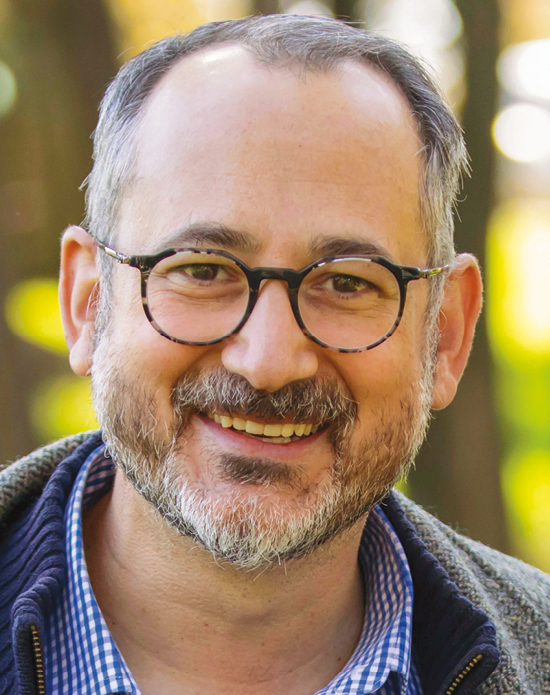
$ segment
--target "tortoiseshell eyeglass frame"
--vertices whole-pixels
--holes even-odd
[[[294,316],[302,332],[315,343],[330,350],[341,353],[356,353],[370,350],[384,342],[393,335],[400,323],[403,315],[409,282],[433,277],[449,269],[449,265],[424,269],[396,264],[382,256],[370,255],[325,256],[307,265],[299,271],[287,268],[263,267],[251,268],[232,254],[221,249],[206,249],[193,247],[179,248],[169,248],[153,255],[127,255],[118,252],[98,239],[93,240],[108,256],[121,263],[139,269],[141,276],[141,294],[144,311],[148,320],[159,334],[171,341],[182,345],[204,346],[216,344],[236,333],[242,328],[250,316],[256,303],[261,283],[265,280],[280,280],[287,283],[289,299]],[[156,322],[150,311],[147,298],[147,283],[154,266],[164,259],[181,252],[205,255],[217,255],[228,259],[238,266],[247,278],[249,289],[249,298],[247,307],[240,322],[229,332],[213,340],[200,342],[188,341],[174,337],[166,333]],[[400,292],[399,308],[395,322],[386,334],[371,344],[355,348],[339,348],[326,343],[318,338],[309,331],[302,320],[298,304],[298,292],[301,284],[305,278],[313,269],[334,261],[359,259],[378,264],[389,270],[397,281]]]

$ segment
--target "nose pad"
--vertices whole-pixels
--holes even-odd
[[[315,344],[304,335],[296,320],[290,304],[286,283],[278,280],[266,280],[261,286],[256,304],[248,320],[240,331],[228,339],[222,350],[221,360],[225,368],[246,378],[254,388],[273,392],[294,381],[314,376],[318,368],[318,361]]]

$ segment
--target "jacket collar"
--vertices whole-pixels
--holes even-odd
[[[36,651],[33,645],[33,632],[39,636],[43,633],[44,616],[50,609],[63,581],[66,569],[64,534],[64,513],[74,480],[84,460],[102,440],[99,433],[89,438],[59,464],[49,479],[38,499],[21,513],[17,515],[18,507],[13,508],[7,518],[3,518],[3,525],[9,524],[9,516],[16,517],[3,539],[0,560],[0,585],[3,599],[0,603],[0,613],[4,612],[5,606],[13,605],[11,613],[11,634],[5,634],[10,628],[9,620],[0,629],[0,645],[13,643],[13,663],[5,671],[0,657],[0,673],[4,676],[5,690],[0,686],[0,692],[13,693],[17,681],[21,695],[31,695],[37,692]]]
[[[485,681],[498,665],[500,655],[498,647],[495,626],[484,611],[462,594],[441,563],[429,550],[406,515],[395,494],[391,493],[381,504],[402,544],[408,559],[414,590],[413,615],[413,645],[415,662],[419,671],[425,695],[466,695],[474,692],[479,685]]]

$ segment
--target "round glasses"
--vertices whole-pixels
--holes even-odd
[[[440,274],[448,266],[426,269],[397,265],[383,257],[362,255],[352,256],[324,257],[299,270],[265,267],[251,268],[231,254],[222,250],[196,248],[168,249],[154,255],[124,255],[96,240],[99,247],[118,262],[138,268],[141,274],[141,291],[143,307],[148,320],[161,335],[177,343],[200,346],[215,344],[240,330],[250,316],[257,301],[261,283],[266,280],[279,280],[287,283],[289,299],[296,321],[306,336],[321,346],[344,353],[357,352],[372,349],[386,340],[394,333],[402,318],[408,282]]]

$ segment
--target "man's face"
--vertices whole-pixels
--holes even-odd
[[[106,328],[98,335],[92,371],[96,407],[111,453],[143,495],[183,534],[190,535],[217,555],[247,568],[300,556],[357,522],[391,485],[413,457],[425,430],[431,384],[424,317],[428,293],[427,282],[410,283],[405,315],[395,335],[373,350],[349,355],[330,351],[304,337],[292,314],[285,283],[276,280],[264,281],[253,313],[240,332],[215,345],[200,347],[172,343],[154,330],[142,310],[138,270],[119,266],[114,269],[113,306]],[[248,265],[300,269],[325,254],[359,253],[360,244],[370,244],[401,265],[426,266],[418,193],[421,146],[414,120],[403,97],[381,74],[350,62],[324,74],[258,67],[241,47],[223,47],[187,58],[171,69],[149,98],[138,130],[135,175],[123,198],[115,246],[123,253],[144,254],[182,245],[228,250]],[[233,416],[258,424],[309,424],[320,429],[313,434],[276,442],[218,424],[213,416]],[[223,238],[201,230],[201,225],[221,225],[235,231]],[[194,237],[183,235],[194,224]]]

